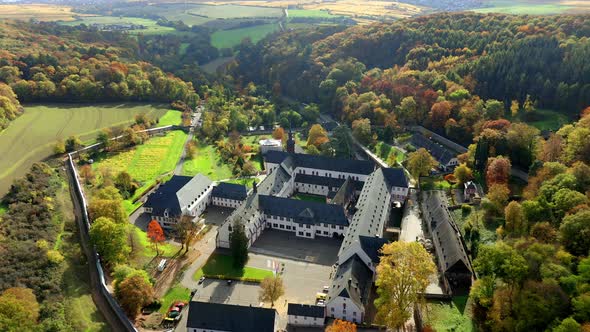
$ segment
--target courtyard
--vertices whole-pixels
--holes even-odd
[[[317,237],[314,239],[309,239],[296,236],[295,233],[270,229],[265,229],[263,233],[249,249],[251,253],[306,262],[313,263],[318,265],[331,266],[337,261],[337,257],[342,241],[343,240],[326,237]]]

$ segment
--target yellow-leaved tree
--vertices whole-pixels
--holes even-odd
[[[382,324],[391,329],[396,329],[402,326],[411,316],[415,304],[421,300],[421,296],[430,282],[436,271],[436,267],[430,254],[418,242],[393,242],[382,247],[381,252],[382,256],[377,269],[377,281],[376,281],[378,297],[375,301],[377,312],[376,319],[377,323]]]

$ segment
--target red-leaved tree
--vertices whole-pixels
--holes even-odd
[[[511,167],[511,163],[509,159],[501,156],[497,157],[489,158],[486,173],[486,180],[488,187],[490,187],[495,184],[507,184],[510,174]]]
[[[152,243],[156,246],[155,247],[157,255],[159,255],[159,253],[158,244],[164,242],[165,240],[165,236],[163,230],[160,225],[156,220],[152,220],[149,224],[148,227],[147,234],[150,241]]]

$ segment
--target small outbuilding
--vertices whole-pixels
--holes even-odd
[[[289,303],[288,306],[288,324],[294,326],[320,327],[324,327],[325,317],[325,308],[324,306]]]

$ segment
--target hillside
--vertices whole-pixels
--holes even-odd
[[[80,28],[63,27],[48,23],[33,24],[21,22],[0,23],[0,46],[2,50],[0,57],[0,80],[11,87],[20,102],[43,101],[91,102],[100,101],[146,101],[169,102],[180,100],[193,104],[198,98],[191,84],[165,73],[157,67],[142,61],[136,56],[138,47],[137,40],[119,32],[96,31]]]

